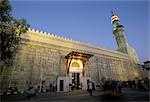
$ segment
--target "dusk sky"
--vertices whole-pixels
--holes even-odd
[[[150,18],[149,9],[150,2],[145,0],[137,1],[115,1],[87,0],[76,0],[72,1],[58,0],[54,1],[50,0],[25,0],[21,1],[17,0],[11,0],[12,10],[12,15],[18,19],[25,18],[27,21],[31,26],[31,28],[33,28],[51,33],[69,38],[94,45],[94,46],[103,47],[109,49],[113,49],[113,50],[117,49],[117,44],[114,36],[112,32],[113,27],[111,23],[111,10],[114,10],[115,12],[120,18],[122,25],[124,25],[127,40],[130,46],[134,47],[136,50],[141,62],[145,61],[150,60],[149,47],[150,34],[149,27]]]

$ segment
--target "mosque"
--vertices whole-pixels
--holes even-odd
[[[9,68],[5,68],[2,74],[0,88],[17,87],[21,91],[25,90],[29,87],[38,85],[40,89],[47,89],[51,86],[55,86],[58,92],[63,91],[69,91],[69,84],[75,84],[75,89],[81,88],[86,91],[87,87],[87,82],[88,80],[92,81],[96,86],[102,83],[107,80],[123,80],[125,81],[130,79],[139,78],[143,78],[143,72],[139,65],[139,60],[136,53],[135,49],[130,46],[127,42],[125,35],[125,31],[124,26],[120,23],[120,19],[116,14],[112,13],[111,22],[113,26],[112,30],[116,40],[118,46],[117,50],[111,50],[94,46],[78,41],[62,37],[52,34],[46,32],[40,31],[33,29],[29,29],[26,34],[22,34],[22,41],[14,60],[14,64]]]

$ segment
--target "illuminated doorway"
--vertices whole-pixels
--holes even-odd
[[[72,73],[72,86],[73,84],[75,89],[79,89],[80,87],[80,73]]]
[[[73,59],[72,59],[69,72],[70,78],[70,82],[73,86],[74,89],[78,89],[81,88],[81,82],[82,84],[81,79],[81,78],[83,75],[82,76],[83,68],[83,64],[81,60]]]
[[[71,52],[67,55],[65,56],[67,67],[66,73],[68,78],[69,78],[69,83],[67,84],[72,84],[74,87],[74,89],[80,89],[78,88],[87,89],[87,79],[88,77],[86,75],[86,66],[85,68],[86,63],[90,57],[94,56],[93,55],[80,52],[77,52],[73,51]]]

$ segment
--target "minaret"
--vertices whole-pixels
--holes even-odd
[[[111,22],[113,25],[113,31],[112,29],[114,36],[115,34],[115,36],[117,43],[118,47],[118,51],[125,53],[129,54],[128,53],[127,48],[127,45],[128,47],[127,42],[125,38],[125,33],[123,25],[121,25],[120,20],[118,16],[113,13],[115,12],[112,12]]]

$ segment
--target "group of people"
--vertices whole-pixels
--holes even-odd
[[[82,89],[82,84],[77,85],[74,83],[70,84],[72,83],[69,83],[69,92],[74,90],[75,89]]]
[[[32,86],[28,88],[25,92],[26,92],[26,97],[29,98],[36,96],[37,92],[55,92],[56,91],[56,87],[58,87],[54,84],[52,84],[50,83],[48,88],[46,89],[44,89],[43,85],[39,86],[41,85],[36,85],[32,87]]]
[[[103,90],[106,92],[108,92],[112,94],[121,94],[122,92],[122,87],[129,87],[131,91],[132,90],[147,91],[149,91],[149,79],[148,78],[140,79],[142,80],[138,79],[135,78],[135,80],[121,81],[117,81],[113,80],[109,81],[105,81],[103,85],[102,86]]]
[[[88,80],[87,81],[87,90],[92,97],[92,91],[95,90],[95,86],[93,82]],[[82,83],[76,86],[74,82],[72,83],[73,84],[69,83],[69,91],[73,91],[75,88],[78,89],[82,89]]]
[[[148,91],[149,89],[149,79],[147,78],[143,78],[145,79],[137,80],[139,79],[132,80],[128,80],[128,82],[127,82],[129,86],[130,90],[135,90],[144,91]]]
[[[122,82],[120,81],[110,80],[112,81],[105,81],[105,82],[102,86],[103,90],[108,94],[121,94],[122,92]]]

